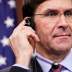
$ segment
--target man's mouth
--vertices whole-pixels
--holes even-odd
[[[56,37],[71,37],[71,34],[60,34],[52,36],[55,38]]]

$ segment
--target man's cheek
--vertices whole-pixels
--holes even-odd
[[[70,24],[69,26],[71,29],[71,33],[72,31],[72,24]]]

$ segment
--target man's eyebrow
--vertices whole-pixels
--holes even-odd
[[[47,9],[45,10],[44,10],[42,14],[45,14],[51,11],[59,12],[58,11],[57,9]],[[38,14],[36,15],[40,15],[40,13],[36,13],[35,15]]]
[[[49,13],[47,12],[53,11],[58,12],[60,10],[56,9],[48,9],[43,12],[45,13]]]
[[[43,12],[46,13],[50,11],[55,11],[59,12],[61,10],[57,9],[48,9]],[[72,8],[68,8],[70,9],[64,9],[64,11],[70,11],[71,10],[72,12]]]
[[[59,12],[61,10],[59,9],[48,9],[44,10],[42,14],[46,14],[46,13],[54,11],[55,12]],[[72,11],[72,8],[68,8],[70,9],[64,9],[64,11]],[[42,15],[40,13],[36,13],[35,15]]]
[[[71,9],[64,10],[67,11],[72,11],[72,7]]]

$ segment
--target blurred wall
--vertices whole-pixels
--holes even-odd
[[[16,4],[17,8],[16,11],[17,11],[18,23],[20,23],[23,19],[23,14],[22,9],[24,2],[24,0],[16,0]]]

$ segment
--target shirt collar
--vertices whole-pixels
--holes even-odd
[[[68,70],[72,71],[72,48],[71,50],[67,56],[65,58],[60,64],[67,68]]]
[[[44,72],[49,72],[50,69],[53,62],[52,61],[47,59],[40,55],[41,54],[36,53],[37,60],[39,63],[43,71]]]
[[[49,60],[45,58],[41,55],[37,53],[36,52],[37,60],[38,61],[40,65],[43,70],[43,72],[48,72],[50,69],[53,62],[54,61]],[[60,62],[60,64],[69,70],[72,71],[72,48],[71,50],[67,56],[66,56],[64,60]]]

